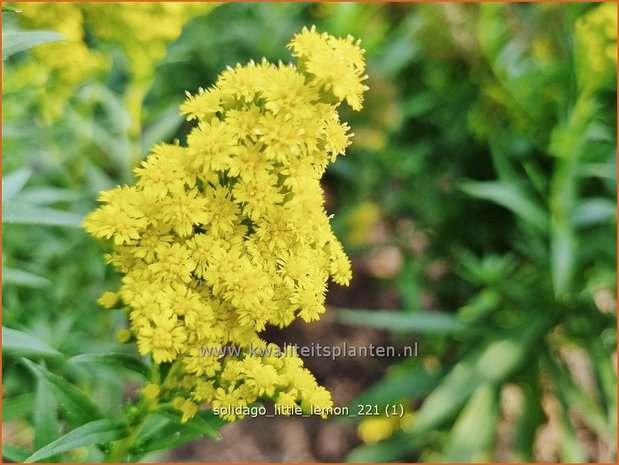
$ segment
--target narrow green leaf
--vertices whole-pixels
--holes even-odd
[[[25,355],[37,357],[57,357],[62,355],[60,352],[37,338],[25,332],[19,330],[3,327],[2,328],[2,349],[7,353],[23,356]]]
[[[357,405],[377,405],[395,402],[405,399],[414,398],[425,394],[435,387],[438,382],[442,377],[442,373],[429,373],[423,369],[419,368],[413,369],[407,367],[396,374],[389,374],[371,386],[367,389],[349,405],[352,412]]]
[[[545,321],[540,318],[534,319],[525,327],[508,333],[505,337],[490,341],[486,341],[482,347],[469,355],[456,364],[439,385],[430,394],[425,400],[417,415],[413,430],[414,434],[430,431],[457,413],[479,385],[486,383],[500,384],[522,366],[529,352],[545,326]]]
[[[50,372],[46,369],[26,359],[21,360],[37,375],[44,378],[49,383],[50,387],[58,402],[59,407],[66,415],[70,423],[74,426],[78,426],[103,417],[97,406],[93,403],[84,392],[63,378]]]
[[[552,384],[552,388],[559,402],[560,407],[559,440],[559,456],[562,462],[585,462],[585,456],[581,448],[570,418],[570,411],[572,407],[564,388],[563,379],[564,375],[555,361],[552,354],[548,351],[543,351],[540,355],[540,359],[544,365],[545,370],[550,374],[549,378]]]
[[[28,393],[2,399],[2,421],[7,422],[14,419],[26,417],[32,410],[35,400],[35,393]]]
[[[142,136],[142,152],[147,153],[154,145],[160,141],[164,141],[170,138],[176,131],[182,122],[184,120],[180,117],[176,104],[174,106],[163,112],[156,121],[148,125],[144,130]]]
[[[195,429],[186,427],[175,422],[169,422],[154,435],[143,443],[138,444],[133,452],[143,454],[159,450],[170,449],[177,447],[188,442],[202,437],[201,433]]]
[[[68,362],[79,363],[87,363],[102,364],[131,370],[141,374],[145,377],[148,377],[150,373],[149,368],[146,364],[143,359],[134,355],[125,353],[92,353],[90,354],[83,354],[70,358]]]
[[[51,187],[32,187],[19,193],[19,201],[30,205],[48,205],[60,202],[69,202],[77,200],[81,197],[81,193],[68,189],[57,188]]]
[[[34,414],[34,430],[35,434],[34,441],[34,448],[38,449],[50,443],[58,438],[59,426],[57,412],[57,404],[47,382],[40,377],[37,381],[37,387]]]
[[[615,436],[609,427],[608,420],[602,408],[595,399],[585,392],[574,381],[567,369],[558,361],[554,361],[550,355],[547,355],[545,359],[547,361],[548,371],[552,377],[556,390],[561,398],[569,408],[578,411],[582,416],[582,421],[594,432],[601,438],[611,441]],[[593,364],[595,363],[593,358],[589,361]]]
[[[573,213],[572,220],[573,224],[577,226],[583,227],[601,224],[616,222],[617,216],[616,203],[609,199],[605,198],[589,198],[578,203]]]
[[[488,143],[495,171],[496,171],[498,180],[507,183],[516,183],[520,181],[519,176],[516,172],[510,161],[510,147],[507,147],[506,141],[513,142],[508,133],[507,135],[505,131],[494,133],[490,133],[488,136]]]
[[[491,201],[509,210],[523,221],[530,224],[540,232],[546,232],[548,225],[547,215],[544,208],[527,195],[518,185],[494,181],[481,182],[471,181],[461,182],[460,189],[467,194],[476,198]]]
[[[38,450],[23,462],[30,463],[43,460],[58,454],[70,451],[80,447],[111,442],[121,439],[127,436],[128,432],[127,426],[124,422],[114,421],[107,419],[103,419],[90,422],[75,429],[53,442]]]
[[[599,381],[599,385],[606,408],[606,416],[608,419],[609,427],[612,432],[612,437],[616,436],[617,426],[617,379],[616,366],[611,357],[608,357],[608,353],[601,340],[597,339],[591,344],[590,348],[593,365]]]
[[[24,51],[41,44],[63,40],[67,40],[63,35],[57,32],[49,31],[9,31],[2,34],[2,50],[3,60],[19,52]]]
[[[226,422],[219,417],[215,415],[210,411],[201,411],[184,424],[183,425],[196,431],[203,435],[217,439],[220,438],[219,430]],[[162,409],[161,413],[176,422],[180,424],[181,418],[180,414],[175,409]]]
[[[553,286],[555,297],[560,298],[570,291],[573,280],[576,267],[576,262],[577,240],[574,231],[565,221],[554,221],[551,230],[551,271]]]
[[[560,444],[559,451],[560,461],[563,463],[583,463],[587,461],[584,453],[581,447],[570,419],[566,412],[562,416],[562,420],[560,426]]]
[[[515,462],[532,462],[534,457],[534,447],[536,432],[539,426],[544,419],[543,409],[541,403],[542,396],[539,389],[539,385],[536,377],[540,375],[536,369],[533,375],[529,375],[529,382],[522,387],[523,397],[523,408],[521,413],[515,424],[514,439],[514,446]]]
[[[12,172],[2,177],[2,201],[3,203],[11,199],[22,190],[25,185],[32,174],[30,170],[25,168],[23,168]]]
[[[16,14],[22,13],[22,10],[19,9],[15,7],[6,5],[2,5],[2,12],[9,12],[18,13]]]
[[[3,205],[3,223],[8,224],[30,224],[54,226],[80,227],[83,221],[83,216],[75,213],[58,210],[46,207],[39,207],[23,204],[18,204],[13,202],[9,202]]]
[[[455,423],[450,433],[443,461],[448,462],[479,462],[487,461],[491,458],[490,449],[495,436],[495,428],[498,411],[498,391],[496,387],[490,384],[484,384],[477,388],[473,396],[468,402]]]
[[[440,333],[451,333],[464,331],[470,329],[468,326],[461,322],[454,316],[450,314],[439,312],[417,312],[413,313],[399,312],[392,312],[377,310],[336,309],[335,316],[337,321],[354,326],[366,326],[378,329],[389,330],[394,332],[409,333],[429,333],[433,334]]]
[[[459,408],[463,405],[473,392],[476,386],[483,382],[482,378],[475,370],[475,366],[479,356],[479,352],[465,358],[456,364],[450,372],[446,375],[442,381],[429,395],[425,400],[421,408],[417,414],[414,425],[414,431],[424,433],[438,426],[457,412]]]
[[[3,443],[2,446],[2,456],[7,459],[13,462],[18,463],[23,463],[26,458],[31,455],[31,451],[19,446]]]
[[[51,281],[43,277],[22,270],[11,268],[3,267],[2,274],[2,285],[11,285],[32,288],[44,288],[52,285]]]
[[[159,411],[149,423],[149,427],[144,429],[136,441],[135,446],[131,452],[135,455],[140,456],[154,451],[173,448],[190,441],[206,436],[216,439],[220,439],[220,435],[219,430],[226,422],[209,411],[204,411],[200,412],[184,425],[180,423],[181,416],[173,408],[167,408]]]

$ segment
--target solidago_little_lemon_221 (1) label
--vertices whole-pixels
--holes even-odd
[[[343,101],[354,110],[361,110],[366,84],[364,51],[353,37],[337,38],[312,27],[295,34],[288,47],[297,64],[253,62],[225,69],[212,87],[187,97],[180,110],[195,126],[188,135],[186,144],[158,144],[135,171],[136,185],[119,187],[100,193],[101,206],[89,214],[83,225],[88,233],[113,245],[105,260],[123,274],[119,290],[105,292],[98,302],[106,308],[122,308],[129,316],[131,338],[125,329],[122,340],[136,340],[139,353],[151,356],[154,365],[171,364],[165,377],[154,376],[141,393],[151,401],[176,408],[186,422],[203,407],[227,413],[221,415],[228,422],[243,417],[238,408],[263,400],[273,400],[278,408],[328,409],[333,405],[330,393],[319,384],[291,347],[284,351],[260,338],[267,325],[284,328],[298,318],[311,323],[325,311],[325,294],[329,278],[339,285],[348,285],[351,278],[350,262],[329,224],[320,179],[329,163],[344,153],[352,137],[349,126],[340,120],[338,108]],[[240,348],[234,353],[203,350],[207,347]],[[255,348],[265,348],[257,357]]]

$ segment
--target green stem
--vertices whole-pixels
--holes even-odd
[[[131,415],[134,421],[130,421],[129,434],[123,439],[117,442],[110,450],[106,458],[106,462],[111,463],[120,463],[126,461],[127,456],[135,443],[144,424],[149,415],[157,410],[159,406],[157,399],[151,400],[142,397],[139,402],[134,408],[136,409],[135,413]],[[180,365],[177,360],[172,366],[164,380],[160,383],[160,373],[159,366],[152,361],[150,383],[160,384],[162,391],[167,380],[171,377],[176,375],[176,371],[179,369]],[[164,394],[161,391],[159,398]]]
[[[131,124],[128,130],[128,134],[132,149],[130,164],[130,168],[137,166],[142,159],[142,108],[144,98],[150,85],[150,81],[143,79],[133,79],[128,85],[125,92],[125,105],[131,119]]]
[[[138,423],[130,427],[130,432],[128,436],[117,444],[117,446],[112,449],[111,452],[106,459],[106,462],[115,463],[125,462],[126,457],[138,436],[141,429],[148,415],[148,411],[142,417]]]

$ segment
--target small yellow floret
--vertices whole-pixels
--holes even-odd
[[[160,391],[160,386],[156,384],[151,383],[147,383],[142,389],[142,393],[144,397],[148,400],[154,400],[159,397]]]

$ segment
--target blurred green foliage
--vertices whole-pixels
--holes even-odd
[[[106,455],[105,447],[75,448],[93,435],[108,443],[123,436],[122,405],[143,377],[134,347],[119,347],[111,336],[124,325],[121,315],[99,309],[95,299],[118,278],[103,262],[98,246],[77,228],[84,213],[93,209],[99,191],[130,180],[137,153],[143,156],[154,142],[186,137],[189,128],[176,111],[185,94],[210,85],[224,66],[262,56],[272,60],[288,55],[283,44],[304,25],[316,24],[320,30],[361,38],[367,51],[370,89],[363,113],[347,115],[356,136],[348,153],[329,170],[325,184],[334,225],[356,263],[371,263],[358,272],[370,274],[383,288],[397,290],[400,311],[387,313],[352,310],[337,313],[347,324],[393,329],[394,342],[416,335],[422,356],[391,364],[387,376],[362,395],[358,402],[406,404],[412,413],[369,442],[348,454],[351,461],[615,460],[616,412],[616,10],[614,4],[475,4],[241,3],[222,5],[186,24],[137,97],[132,92],[132,69],[121,47],[87,32],[85,44],[110,59],[110,69],[78,83],[52,125],[37,99],[46,82],[3,93],[3,365],[3,421],[13,425],[2,453],[9,459],[22,460],[70,431],[69,447],[47,447],[45,460],[98,461]],[[172,419],[158,416],[146,430],[140,453],[169,448],[208,433],[206,421],[179,432]],[[30,57],[28,47],[59,37],[47,32],[21,32],[16,13],[3,10],[3,39],[13,33],[26,43],[3,55],[5,80]],[[538,433],[550,429],[556,433],[556,442],[540,453]],[[605,455],[595,455],[582,436],[593,437]],[[384,428],[386,422],[362,423],[359,432]],[[128,358],[103,361],[95,356],[109,353]],[[519,405],[514,414],[505,413],[510,402]],[[386,256],[386,265],[371,264]]]

